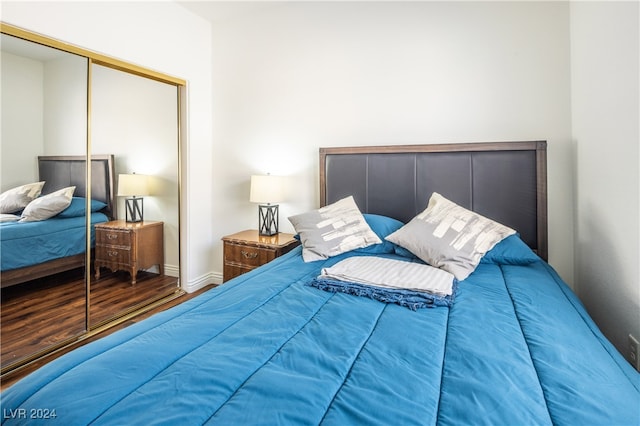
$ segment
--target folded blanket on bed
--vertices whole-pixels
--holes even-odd
[[[378,257],[362,256],[357,256],[343,260],[328,268],[323,268],[320,275],[313,280],[308,285],[327,291],[338,292],[367,297],[387,303],[394,303],[414,310],[419,308],[439,306],[450,306],[453,301],[457,287],[457,281],[451,273],[422,264]]]

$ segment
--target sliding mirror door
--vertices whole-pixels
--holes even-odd
[[[57,195],[44,196],[65,188],[76,187],[65,191],[63,198],[85,194],[85,164],[87,141],[87,96],[88,58],[8,35],[1,34],[1,122],[0,207],[3,219],[0,224],[1,298],[0,337],[2,342],[1,365],[3,370],[75,339],[86,332],[85,304],[86,226],[83,201],[75,202],[74,216],[62,217],[57,214],[67,208]],[[50,167],[49,159],[64,157],[77,160],[80,166],[66,168],[64,177]],[[44,182],[38,202],[28,202],[40,192],[37,182]]]
[[[91,278],[89,301],[90,327],[94,327],[178,291],[179,259],[179,140],[178,86],[93,63],[91,69],[91,153],[114,155],[117,180],[117,217],[108,223],[96,227],[95,276]]]
[[[180,281],[179,219],[180,151],[180,93],[186,81],[1,23],[1,52],[2,137],[0,148],[0,211],[1,308],[0,329],[2,378],[8,377],[29,363],[75,343],[181,294]]]

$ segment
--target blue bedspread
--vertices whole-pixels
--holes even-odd
[[[43,221],[21,223],[17,222],[6,222],[0,224],[0,270],[5,271],[39,264],[47,261],[83,253],[86,249],[85,216],[65,218],[56,217]],[[102,213],[91,213],[91,224],[95,224],[108,221],[108,217]],[[95,242],[95,234],[92,226],[91,242],[92,248]]]
[[[41,368],[1,394],[5,425],[23,421],[10,413],[38,413],[32,409],[56,410],[54,419],[28,421],[32,423],[76,425],[93,424],[169,424],[173,425],[204,424],[239,425],[273,424],[386,425],[431,424],[453,425],[470,424],[513,425],[548,424],[571,425],[637,425],[640,420],[640,377],[603,336],[574,295],[547,264],[541,261],[526,266],[483,264],[460,285],[454,306],[412,311],[400,306],[346,294],[326,292],[304,285],[319,274],[319,269],[343,259],[344,255],[322,262],[303,263],[299,247],[281,258],[178,306],[79,349]]]

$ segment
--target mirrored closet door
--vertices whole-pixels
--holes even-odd
[[[0,192],[5,194],[2,198],[2,222],[0,230],[1,294],[1,361],[3,369],[82,335],[86,332],[85,310],[86,290],[84,273],[86,262],[86,234],[84,203],[78,204],[77,218],[68,218],[63,226],[56,220],[43,220],[56,200],[52,196],[52,204],[43,203],[39,206],[28,202],[38,195],[45,196],[70,185],[68,181],[54,181],[48,178],[40,159],[64,155],[85,158],[87,142],[87,102],[88,58],[2,33],[0,43],[2,114]],[[44,181],[42,186],[26,194],[20,188]],[[76,178],[84,180],[82,164]]]
[[[91,64],[92,103],[91,153],[113,155],[115,160],[115,174],[117,178],[117,214],[112,221],[96,227],[96,274],[91,281],[89,300],[90,327],[97,326],[123,313],[136,309],[152,300],[174,293],[178,285],[179,260],[178,249],[179,224],[178,173],[178,87],[170,84],[96,64]]]
[[[0,272],[1,300],[0,338],[2,342],[1,364],[3,377],[31,362],[127,319],[180,294],[179,206],[180,168],[180,94],[184,81],[101,55],[2,23],[2,130],[0,190],[2,221],[0,229],[2,268]]]

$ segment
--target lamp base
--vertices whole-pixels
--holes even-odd
[[[262,204],[258,206],[259,218],[259,234],[266,236],[272,236],[278,234],[279,212],[279,206],[270,204],[266,205]]]
[[[126,209],[126,222],[132,223],[143,222],[143,198],[138,198],[134,197],[132,198],[126,198],[125,203]]]

